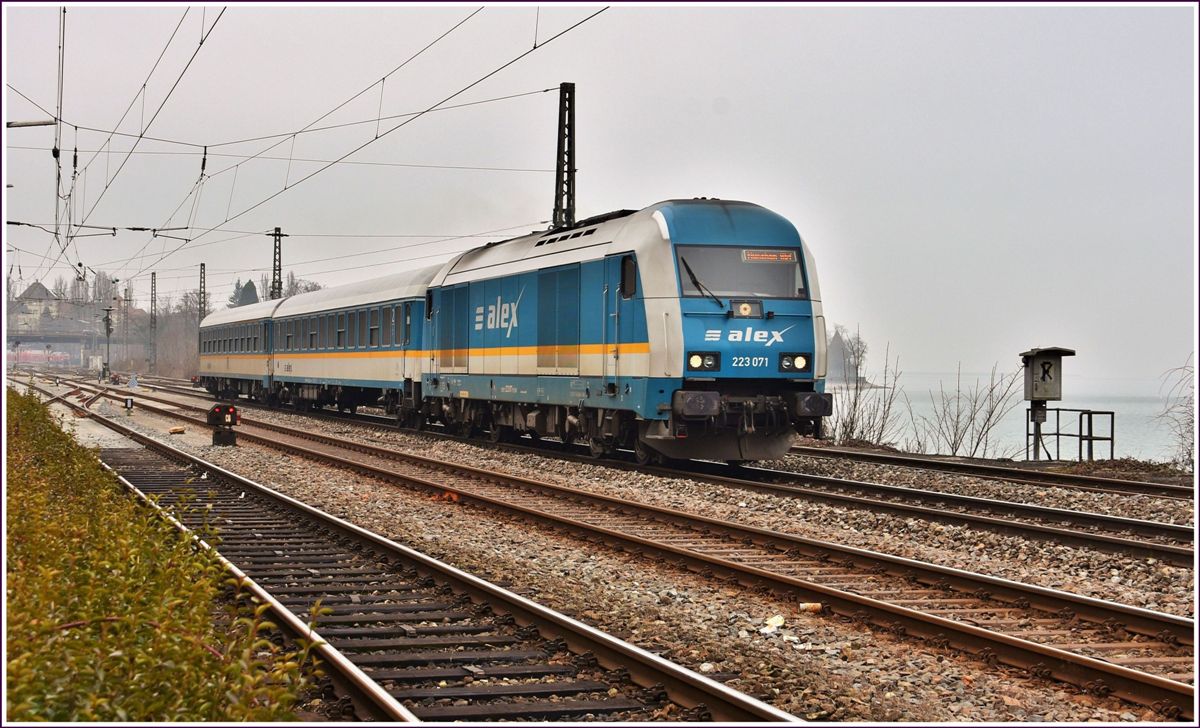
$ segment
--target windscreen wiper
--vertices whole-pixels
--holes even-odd
[[[686,260],[680,255],[680,260],[689,276],[690,279],[696,289],[710,297],[724,310],[725,304],[710,290],[700,281]]]

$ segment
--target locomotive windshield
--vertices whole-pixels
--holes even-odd
[[[740,297],[808,299],[798,248],[753,248],[726,246],[677,246],[676,251],[682,295],[688,297],[715,296],[719,298]]]

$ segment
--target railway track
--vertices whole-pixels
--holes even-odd
[[[1026,485],[1039,485],[1106,493],[1150,495],[1157,497],[1192,500],[1195,494],[1194,488],[1187,486],[1043,471],[900,454],[867,452],[833,447],[794,446],[790,452],[794,454],[821,458],[844,459],[879,464],[943,471]],[[336,415],[326,412],[318,415],[359,421],[377,426],[396,427],[393,418],[365,415]],[[179,394],[208,398],[207,394],[190,388],[187,382],[176,380],[158,380],[164,388]],[[788,471],[774,471],[781,474]]]
[[[1037,485],[1115,494],[1135,494],[1192,501],[1195,493],[1193,487],[1146,481],[1117,479],[985,464],[903,454],[870,452],[834,447],[795,446],[790,450],[794,454],[821,458],[854,460],[878,464],[895,465],[918,469],[937,470],[1026,485]],[[324,418],[348,420],[391,429],[398,429],[393,417],[364,414],[333,413],[327,410],[313,410],[304,413]],[[207,391],[191,388],[190,383],[180,380],[154,380],[153,387],[176,394],[211,400],[212,396]],[[242,400],[246,405],[266,408],[260,404]],[[586,448],[579,447],[577,451],[585,454]],[[774,471],[778,473],[788,473],[791,471]]]
[[[138,433],[110,419],[89,412],[94,419],[143,447],[103,449],[100,457],[136,494],[166,511],[178,526],[203,534],[215,528],[217,537],[210,539],[224,561],[296,636],[316,641],[326,668],[370,718],[389,721],[584,720],[646,720],[669,714],[672,720],[714,720],[726,722],[796,721],[793,716],[515,594]],[[312,617],[316,601],[325,609]],[[668,701],[681,709],[665,711]]]
[[[1028,671],[1033,676],[1058,679],[1098,694],[1112,694],[1174,718],[1193,719],[1194,674],[1193,620],[874,552],[756,528],[417,456],[332,438],[283,434],[281,427],[254,434],[244,427],[241,436],[296,454],[362,472],[381,480],[457,498],[571,532],[582,538],[663,559],[709,576],[786,594],[836,614]]]
[[[1008,534],[1189,565],[1194,562],[1194,531],[1192,527],[938,492],[752,467],[692,463],[686,468],[638,466],[639,471],[674,478],[700,478],[718,484],[785,497],[798,498],[1001,532]],[[354,447],[349,441],[243,417],[243,425],[330,443],[339,447]],[[138,398],[199,411],[206,409],[144,394]],[[556,457],[594,463],[590,457],[557,451]],[[324,413],[322,418],[345,421],[345,416]],[[629,464],[605,462],[613,467],[630,468]],[[523,449],[544,454],[544,450]],[[381,425],[393,429],[393,424]]]
[[[831,447],[794,446],[791,453],[812,457],[842,459],[875,464],[900,466],[957,473],[976,477],[1029,485],[1051,485],[1057,487],[1107,493],[1138,494],[1192,500],[1195,495],[1194,487],[1133,480],[1117,479],[1016,468],[899,454],[867,452]]]

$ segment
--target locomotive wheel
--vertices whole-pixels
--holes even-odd
[[[662,456],[656,451],[646,445],[642,439],[636,438],[634,445],[634,449],[635,459],[638,464],[643,466],[647,465],[660,464],[662,461]]]
[[[513,439],[511,426],[497,425],[493,425],[488,432],[488,440],[493,443],[509,442]]]
[[[602,437],[593,437],[589,439],[589,444],[591,455],[596,458],[604,458],[609,454],[610,450],[608,445]]]

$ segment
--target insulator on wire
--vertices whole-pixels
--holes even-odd
[[[54,146],[51,151],[52,151],[52,157],[55,159],[59,159],[60,155],[60,151],[58,147]]]
[[[203,175],[205,171],[207,159],[207,146],[205,146],[203,155],[201,163],[201,175]]]
[[[76,146],[74,149],[72,167],[73,171],[76,171],[78,167],[78,150]]]

